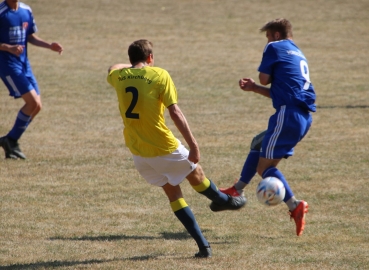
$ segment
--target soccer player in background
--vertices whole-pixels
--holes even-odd
[[[180,184],[186,177],[194,190],[212,200],[210,207],[212,211],[237,210],[245,206],[246,200],[244,196],[239,196],[234,197],[220,192],[215,184],[206,177],[201,167],[198,163],[200,159],[200,153],[198,145],[178,104],[176,88],[168,72],[161,68],[154,66],[153,44],[147,40],[137,40],[129,46],[128,53],[131,64],[116,64],[110,67],[108,72],[107,81],[115,88],[119,103],[119,107],[124,126],[123,132],[126,145],[132,153],[135,166],[139,173],[148,183],[162,188],[167,196],[173,212],[196,242],[200,251],[194,256],[204,258],[213,256],[210,245],[203,235],[191,210],[184,199],[181,191]],[[189,152],[172,133],[165,123],[164,113],[166,107],[170,116],[189,147]]]
[[[31,8],[27,5],[17,0],[6,0],[0,3],[0,76],[9,91],[9,95],[15,98],[22,98],[25,103],[19,111],[14,124],[12,128],[6,136],[0,138],[0,146],[5,150],[5,157],[15,159],[19,158],[24,159],[26,158],[25,154],[20,150],[18,141],[31,122],[41,109],[42,105],[41,100],[40,93],[36,79],[33,74],[27,55],[27,42],[36,46],[50,49],[57,52],[62,53],[63,49],[61,45],[57,43],[49,43],[43,40],[36,35],[37,29],[33,16]]]
[[[296,223],[296,233],[299,237],[303,233],[305,222],[305,215],[308,211],[308,205],[306,201],[296,199],[285,177],[277,167],[282,158],[286,158],[293,155],[294,148],[297,144],[307,133],[312,123],[312,117],[311,112],[316,112],[315,100],[316,96],[313,86],[310,81],[307,59],[293,41],[292,26],[288,19],[279,18],[266,23],[259,31],[266,32],[267,42],[259,69],[259,80],[261,85],[256,84],[252,78],[244,78],[239,81],[239,85],[242,90],[259,94],[272,99],[272,105],[277,111],[270,117],[267,130],[255,136],[251,144],[251,148],[242,170],[240,179],[231,188],[219,189],[225,193],[234,196],[242,194],[243,190],[257,172],[262,178],[275,177],[282,181],[287,191],[284,200],[290,211],[290,215]],[[270,88],[264,87],[271,83]]]

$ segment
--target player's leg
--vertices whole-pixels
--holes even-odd
[[[42,104],[40,95],[39,95],[35,89],[34,89],[29,92],[22,95],[22,97],[25,102],[24,106],[21,109],[21,113],[22,111],[25,115],[29,115],[31,117],[32,121],[38,113],[39,113],[42,108]]]
[[[294,218],[296,225],[296,231],[297,235],[301,235],[304,229],[305,221],[305,215],[308,210],[308,204],[304,201],[296,199],[284,175],[277,169],[277,165],[283,157],[290,156],[293,154],[293,149],[297,144],[305,135],[311,124],[311,116],[308,112],[304,112],[299,109],[289,109],[284,106],[277,113],[270,117],[268,129],[263,141],[257,171],[262,178],[271,177],[275,177],[281,180],[285,186],[286,194],[284,200],[290,211],[291,218]]]
[[[281,159],[269,159],[261,157],[260,156],[259,163],[257,169],[258,173],[263,179],[267,177],[275,177],[281,180],[284,185],[286,192],[285,196],[284,201],[287,205],[290,211],[292,211],[296,208],[297,204],[297,201],[287,181],[281,171],[278,170],[277,167]]]
[[[194,190],[201,194],[205,196],[212,201],[213,201],[219,204],[224,204],[228,201],[228,197],[227,195],[220,192],[217,187],[210,179],[206,178],[201,166],[198,163],[196,167],[189,175],[185,176],[189,182]]]
[[[32,120],[37,114],[41,109],[41,99],[39,95],[39,91],[36,80],[33,76],[27,77],[22,74],[16,74],[10,71],[10,74],[3,77],[2,78],[10,93],[10,95],[16,98],[22,97],[25,102],[24,106],[20,109],[17,115],[16,119],[12,128],[6,136],[0,138],[0,145],[5,149],[6,158],[18,158],[25,159],[26,157],[22,152],[19,147],[18,141],[22,135],[25,131]]]
[[[194,189],[199,193],[205,196],[211,200],[210,208],[212,211],[233,210],[237,210],[243,207],[246,203],[246,198],[242,196],[234,197],[224,194],[218,190],[218,187],[210,180],[206,177],[200,165],[192,163],[188,159],[189,152],[181,143],[176,150],[169,155],[158,158],[158,162],[155,162],[155,166],[156,170],[161,172],[168,178],[168,182],[173,186],[179,185],[185,177]]]
[[[178,219],[183,225],[196,242],[199,248],[199,252],[194,255],[197,257],[211,257],[212,255],[211,249],[209,244],[202,233],[200,228],[198,224],[192,211],[184,199],[179,185],[173,186],[169,184],[166,184],[162,187],[168,198],[173,212]]]
[[[24,105],[18,113],[14,124],[12,128],[6,136],[11,150],[11,153],[21,159],[25,159],[26,157],[20,149],[19,146],[18,141],[28,127],[32,120],[38,113],[41,109],[41,101],[40,97],[34,89],[22,95],[23,100],[26,101]]]
[[[210,209],[215,212],[219,211],[228,210],[237,210],[245,206],[246,202],[246,198],[243,196],[233,196],[220,192],[217,186],[209,179],[205,175],[203,171],[201,166],[197,163],[197,167],[186,177],[189,182],[195,191],[205,196],[213,202],[210,205]]]
[[[228,188],[220,188],[221,192],[234,196],[243,195],[243,190],[246,186],[252,179],[255,176],[259,159],[261,146],[262,141],[265,135],[266,131],[263,131],[254,137],[251,143],[250,151],[245,161],[241,172],[240,177],[236,183],[232,186]]]
[[[191,185],[196,191],[210,199],[212,203],[210,207],[212,211],[231,210],[235,210],[239,209],[245,205],[246,200],[243,196],[235,197],[229,196],[220,192],[215,184],[206,177],[200,165],[192,163],[188,159],[189,152],[181,143],[173,153],[167,155],[149,159],[146,159],[152,168],[155,168],[155,172],[165,177],[166,181],[173,186],[179,185],[186,177]],[[162,179],[158,179],[152,184],[163,186]],[[140,173],[146,174],[146,171],[139,169]]]
[[[175,161],[181,158],[176,154],[164,156],[165,157],[144,158],[139,156],[133,155],[134,164],[140,174],[149,184],[162,187],[168,198],[173,212],[196,242],[199,247],[199,251],[195,257],[211,257],[211,250],[209,244],[203,235],[199,227],[191,210],[188,206],[183,197],[179,184],[183,181],[183,177],[187,172],[189,166],[182,166],[181,161]],[[167,168],[177,167],[178,172],[169,170]],[[170,180],[173,184],[169,184]]]
[[[258,172],[262,177],[263,179],[267,177],[275,177],[281,180],[284,185],[286,191],[284,201],[289,209],[290,213],[291,219],[293,218],[295,222],[296,226],[296,233],[298,237],[303,234],[305,223],[305,215],[308,211],[308,205],[305,201],[296,199],[285,177],[280,170],[277,169],[277,166],[280,160],[281,159],[272,159],[272,160],[260,157],[258,168]]]

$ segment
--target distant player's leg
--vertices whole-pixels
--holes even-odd
[[[170,202],[171,207],[175,215],[180,221],[186,229],[196,242],[199,248],[199,252],[195,254],[195,257],[203,258],[212,257],[212,252],[209,244],[202,233],[198,224],[194,216],[192,211],[187,204],[184,199],[179,184],[178,186],[174,186],[167,184],[162,187],[168,198]]]
[[[19,147],[18,141],[29,125],[32,120],[38,113],[41,109],[41,97],[40,99],[37,83],[33,76],[31,77],[26,77],[22,74],[12,74],[2,78],[5,84],[8,88],[11,96],[15,98],[22,97],[25,102],[25,104],[20,110],[17,115],[15,122],[12,128],[6,136],[0,138],[0,144],[4,149],[6,158],[18,158],[25,159],[26,157]]]
[[[41,109],[41,101],[40,97],[35,90],[31,90],[31,91],[22,95],[22,97],[25,102],[25,104],[18,113],[16,120],[12,128],[6,136],[9,142],[12,154],[13,154],[22,159],[25,159],[26,157],[22,152],[19,147],[18,141],[23,134],[24,133],[34,117],[38,114]]]
[[[221,192],[234,196],[243,195],[243,190],[249,183],[252,179],[255,176],[259,159],[261,146],[262,141],[265,135],[266,131],[264,131],[254,137],[251,143],[250,151],[246,159],[241,172],[240,177],[236,183],[232,187],[226,188],[220,188]]]
[[[225,194],[219,191],[218,187],[209,179],[205,175],[200,165],[197,164],[196,169],[191,172],[186,178],[187,178],[193,188],[199,193],[205,196],[213,202],[210,205],[210,209],[215,212],[219,211],[228,210],[237,210],[243,207],[246,203],[246,198],[243,196],[233,196]]]

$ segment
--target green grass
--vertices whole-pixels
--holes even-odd
[[[152,1],[138,0],[133,2],[113,0],[79,1],[36,1],[24,1],[32,7],[39,30],[39,36],[47,40],[60,42],[65,50],[62,56],[46,50],[29,46],[29,56],[42,93],[43,109],[21,139],[20,144],[28,159],[24,161],[0,160],[0,269],[272,269],[369,269],[369,246],[368,183],[369,167],[368,120],[369,106],[367,77],[369,73],[367,45],[369,41],[367,33],[369,2],[364,0],[348,1],[291,1],[212,1],[164,0]],[[195,192],[187,182],[183,182],[183,193],[213,249],[213,259],[197,260],[192,257],[198,248],[173,214],[164,193],[160,189],[148,185],[135,170],[130,153],[124,146],[122,127],[115,92],[106,82],[107,68],[114,63],[128,62],[127,47],[135,39],[146,38],[154,42],[155,64],[169,70],[177,87],[180,105],[200,146],[201,164],[207,175],[220,187],[229,186],[239,175],[253,136],[266,128],[268,118],[273,112],[269,99],[239,90],[238,81],[243,75],[257,79],[257,70],[267,38],[257,30],[266,22],[277,17],[287,17],[294,25],[294,39],[309,60],[310,76],[317,92],[318,109],[310,132],[297,147],[293,157],[282,161],[279,167],[287,178],[297,198],[306,200],[310,205],[305,232],[300,238],[295,236],[295,225],[289,219],[285,205],[267,208],[257,202],[254,192],[260,177],[256,176],[245,191],[248,201],[247,207],[238,212],[212,213],[208,207],[209,201]],[[11,127],[23,101],[10,99],[4,85],[0,84],[0,134],[5,134]],[[168,119],[168,124],[182,141],[172,122]]]

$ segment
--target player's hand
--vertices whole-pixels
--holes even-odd
[[[24,49],[25,46],[21,45],[13,45],[9,47],[8,51],[13,54],[19,57],[19,56],[23,53]]]
[[[190,149],[189,153],[188,160],[194,163],[195,164],[197,164],[200,160],[200,152],[198,148],[193,148],[195,149]]]
[[[251,78],[243,78],[239,80],[239,85],[242,90],[247,91],[253,91],[253,90],[255,86],[255,81]]]
[[[57,52],[61,55],[63,51],[63,47],[58,43],[52,43],[50,48],[52,51],[56,51]]]

